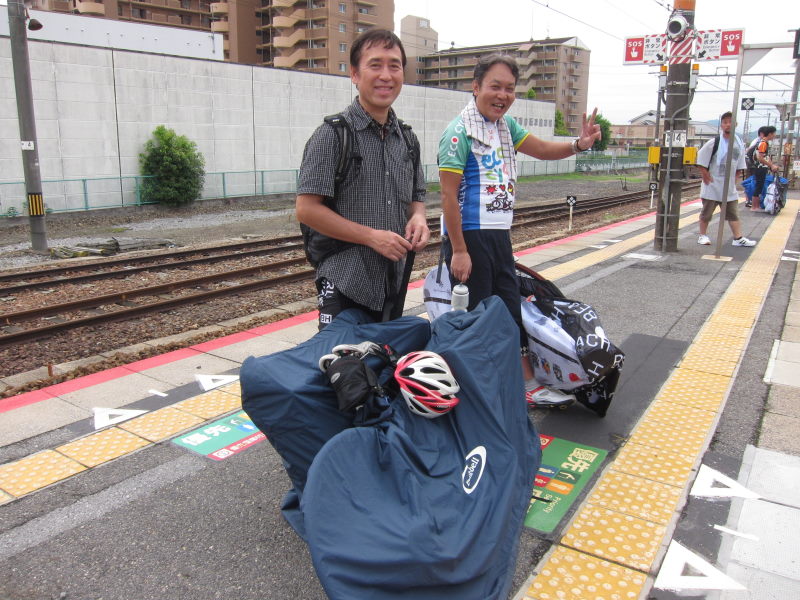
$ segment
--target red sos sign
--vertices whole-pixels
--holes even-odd
[[[637,38],[627,38],[625,45],[625,52],[624,63],[643,62],[644,46],[644,37],[639,37]]]
[[[720,56],[734,56],[738,55],[743,41],[743,30],[731,30],[727,31],[723,31],[720,48]]]

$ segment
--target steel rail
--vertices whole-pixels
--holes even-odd
[[[298,272],[243,284],[228,288],[206,291],[191,295],[128,308],[101,315],[93,315],[61,323],[57,323],[37,328],[0,335],[0,347],[24,341],[31,341],[70,329],[94,324],[107,323],[124,320],[146,313],[160,312],[183,305],[192,304],[222,296],[231,294],[251,291],[284,283],[288,283],[312,277],[313,273],[310,269]]]
[[[83,317],[28,330],[0,334],[0,347],[27,340],[36,339],[67,330],[87,325],[124,320],[149,312],[162,312],[167,309],[198,302],[212,298],[235,294],[280,284],[312,279],[315,273],[313,269],[308,268],[291,274],[246,283],[122,309],[102,314]],[[7,323],[61,313],[71,310],[83,310],[103,305],[124,302],[130,298],[156,294],[239,276],[247,276],[261,271],[285,268],[305,263],[305,257],[266,265],[262,265],[149,287],[130,290],[44,308],[0,315],[0,319]],[[526,207],[518,211],[518,215],[534,213],[533,218],[511,225],[515,228],[546,222],[562,216],[569,210],[563,204],[552,204],[546,206]],[[636,192],[624,196],[585,200],[576,204],[580,212],[590,212],[647,198],[650,192]],[[430,242],[427,249],[438,248],[441,240]],[[438,218],[429,220],[438,223]]]

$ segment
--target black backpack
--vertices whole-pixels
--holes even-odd
[[[341,185],[348,175],[351,168],[355,168],[355,177],[359,176],[362,158],[358,150],[356,137],[349,122],[348,122],[341,113],[324,117],[324,122],[333,127],[336,134],[340,149],[334,177],[334,198],[325,198],[323,202],[327,207],[335,211],[335,201]],[[317,268],[326,258],[356,244],[335,239],[325,235],[301,223],[300,225],[306,257],[312,267]],[[411,126],[398,119],[402,135],[413,163],[412,190],[420,162],[420,148],[418,140],[411,135]]]

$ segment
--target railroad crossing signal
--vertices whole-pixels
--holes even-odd
[[[741,103],[741,109],[745,111],[750,111],[754,109],[755,103],[755,98],[751,97],[746,98],[742,98]]]

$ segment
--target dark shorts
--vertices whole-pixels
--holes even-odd
[[[759,168],[754,168],[755,184],[754,189],[753,196],[761,196],[763,191],[764,186],[766,177],[769,172],[769,168]]]
[[[323,276],[315,281],[318,294],[317,298],[319,314],[319,330],[324,329],[327,325],[331,323],[334,317],[344,310],[351,308],[357,308],[368,314],[375,322],[379,322],[383,321],[383,316],[382,311],[378,311],[372,310],[356,302],[345,296],[336,288],[334,284]]]
[[[699,218],[703,222],[708,223],[711,219],[716,208],[720,206],[720,202],[712,200],[702,199],[702,204],[703,206]],[[727,202],[725,220],[731,222],[739,221],[738,210],[738,201]]]
[[[520,329],[520,344],[524,352],[527,348],[527,338],[522,321],[520,292],[514,265],[514,259],[509,230],[491,230],[464,230],[463,235],[472,263],[470,278],[464,284],[469,288],[469,301],[468,310],[472,310],[481,301],[493,295],[500,296]],[[445,252],[445,259],[449,269],[452,247],[448,243]],[[458,283],[451,275],[451,285]]]

